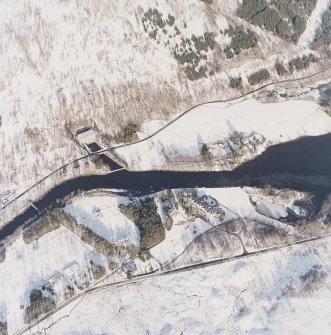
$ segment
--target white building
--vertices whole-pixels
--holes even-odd
[[[96,134],[95,130],[91,127],[84,127],[86,128],[82,128],[76,131],[76,135],[75,137],[78,142],[82,145],[92,144],[90,143],[96,142]]]
[[[63,270],[63,274],[68,278],[72,278],[79,272],[80,268],[78,264],[76,263],[73,264],[67,267]]]

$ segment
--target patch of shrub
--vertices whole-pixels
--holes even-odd
[[[270,79],[270,74],[268,70],[267,69],[263,69],[254,73],[248,77],[248,81],[250,85],[255,85],[267,80]]]
[[[251,20],[252,17],[258,13],[261,12],[267,8],[267,2],[264,0],[243,0],[241,7],[240,6],[237,12],[237,15],[243,18]]]
[[[43,296],[41,290],[37,289],[33,289],[30,294],[30,305],[25,309],[24,320],[25,323],[30,323],[41,315],[50,311],[55,308],[56,305],[54,299],[49,297]]]
[[[305,69],[307,69],[310,65],[311,63],[315,63],[319,60],[318,59],[315,55],[311,54],[307,55],[305,55],[301,57],[296,57],[298,58],[292,59],[289,63],[289,68],[290,72],[294,72],[292,71],[295,70],[299,71]]]
[[[298,15],[295,15],[292,19],[292,23],[294,31],[293,40],[296,42],[305,30],[306,28],[306,20],[302,17]]]
[[[126,125],[125,125],[114,135],[112,135],[104,133],[101,134],[101,139],[104,144],[109,146],[109,144],[114,143],[126,143],[134,141],[138,139],[137,133],[140,129],[139,125],[135,123],[131,122]]]
[[[79,225],[79,234],[82,241],[90,245],[98,252],[107,256],[111,254],[115,254],[117,250],[115,245],[110,243],[105,239],[101,236],[99,235],[89,228],[83,225]]]
[[[134,203],[130,203],[129,205],[120,204],[119,209],[136,224],[140,231],[140,242],[141,250],[146,250],[161,242],[165,237],[165,228],[159,215],[157,211],[157,207],[155,203],[153,198],[147,198]]]
[[[169,13],[167,18],[165,19],[163,18],[163,14],[159,12],[156,8],[152,9],[153,8],[149,8],[143,15],[142,20],[144,31],[149,33],[148,34],[151,39],[156,39],[157,34],[159,30],[164,31],[162,32],[166,34],[167,32],[165,28],[168,26],[173,26],[175,22],[175,17]]]
[[[154,27],[165,28],[167,23],[166,20],[163,19],[163,14],[159,12],[156,8],[152,9],[153,8],[149,8],[144,14],[142,20],[142,22],[145,28],[146,23],[149,21]]]
[[[40,219],[28,225],[23,228],[23,239],[26,244],[29,244],[38,239],[44,235],[52,231],[58,229],[61,225],[61,221],[60,223],[61,217],[57,216],[57,211],[47,210]]]
[[[173,191],[170,189],[167,190],[162,194],[161,199],[163,202],[168,201],[170,202],[174,200],[175,198]]]
[[[215,44],[215,34],[211,32],[205,32],[204,35],[198,36],[192,35],[191,39],[197,51],[203,51],[208,52],[209,48],[211,50],[214,48]]]
[[[77,224],[77,222],[75,218],[70,214],[64,211],[64,210],[60,208],[56,208],[52,210],[52,215],[55,216],[60,223],[69,229],[73,231]]]
[[[74,294],[74,288],[75,287],[71,286],[68,285],[65,289],[64,295],[64,299],[67,300],[71,298]]]
[[[309,271],[299,277],[303,285],[301,289],[301,293],[309,294],[317,290],[320,286],[324,284],[328,276],[326,272],[322,270],[322,269],[321,265],[319,265],[315,264]]]
[[[225,47],[224,50],[225,55],[227,59],[230,59],[234,57],[234,53],[232,51],[229,47]]]
[[[208,145],[205,143],[204,142],[201,148],[201,154],[203,159],[207,161],[210,161],[213,157],[213,156],[209,150]],[[185,198],[180,198],[179,205],[182,205],[181,201],[185,200],[183,199]]]
[[[207,52],[213,49],[215,44],[215,34],[210,32],[205,32],[203,35],[199,36],[192,35],[191,39],[186,38],[182,38],[180,45],[176,44],[173,50],[173,55],[174,57],[180,65],[185,65],[184,71],[188,79],[192,81],[198,80],[207,77],[208,70],[206,66],[201,64],[201,60],[207,60]]]
[[[167,22],[169,26],[173,26],[175,22],[175,17],[170,14],[168,14],[168,18]]]
[[[0,320],[0,335],[8,335],[7,328],[7,322],[1,322]]]
[[[126,143],[131,142],[137,140],[138,140],[137,131],[139,131],[139,127],[137,124],[133,123],[129,123],[114,136],[115,143],[116,142]]]
[[[323,13],[322,18],[322,22],[321,26],[317,31],[314,38],[313,42],[313,46],[319,46],[323,44],[330,44],[331,42],[331,2],[327,10]]]
[[[276,31],[279,36],[286,40],[292,39],[291,38],[291,31],[290,27],[287,22],[283,19],[281,19],[278,23],[276,27]]]
[[[125,252],[130,251],[129,248],[122,245],[116,245],[109,242],[105,239],[86,226],[80,225],[80,237],[82,241],[90,245],[98,252],[107,256],[119,254],[121,254]],[[134,251],[134,247],[132,247],[133,249],[133,253],[137,253],[135,252]]]
[[[206,32],[202,35],[198,36],[192,35],[192,39],[184,38],[182,36],[180,44],[176,43],[176,45],[171,48],[172,55],[183,68],[184,72],[189,80],[194,81],[208,76],[208,74],[213,75],[214,73],[210,68],[208,72],[207,66],[201,63],[202,60],[207,60],[207,56],[206,53],[214,49],[215,43],[215,34],[212,32]],[[167,27],[173,26],[174,31],[169,33],[168,38],[170,38],[181,35],[181,32],[175,24],[176,20],[170,13],[166,19],[163,18],[163,14],[156,9],[149,8],[143,15],[142,20],[144,31],[148,34],[150,38],[155,39],[157,38],[158,31],[162,31],[166,36],[168,33]],[[119,133],[115,137],[123,142],[126,135]],[[163,43],[165,46],[170,45],[170,41],[169,39]],[[125,142],[132,140],[129,133]],[[183,28],[186,29],[187,27],[186,23],[184,22]],[[205,3],[211,3],[211,0],[206,0]]]
[[[289,17],[291,18],[297,14],[301,15],[302,16],[309,17],[316,6],[317,0],[271,0],[270,5],[274,6],[279,12],[282,17]]]
[[[207,78],[207,67],[205,66],[199,66],[199,67],[195,65],[187,65],[185,68],[185,73],[188,79],[192,81],[194,81],[198,80],[202,78]]]
[[[158,30],[157,29],[153,30],[155,31],[149,32],[149,37],[152,39],[156,39],[157,34]]]
[[[329,224],[331,225],[331,212],[329,212],[326,216],[324,222],[324,224],[330,225]]]
[[[256,36],[253,31],[249,29],[245,30],[244,28],[239,26],[234,28],[231,25],[230,28],[226,30],[225,29],[225,34],[231,36],[231,41],[229,45],[225,47],[224,51],[227,58],[231,58],[235,55],[238,55],[242,50],[246,50],[255,47],[257,43],[257,39]]]
[[[165,223],[165,227],[167,231],[170,231],[172,227],[173,223],[173,219],[169,216],[166,221]]]
[[[279,76],[282,76],[288,73],[286,69],[282,63],[278,62],[275,65],[275,67],[276,71]]]
[[[83,290],[84,290],[89,287],[90,284],[87,278],[85,281],[81,281],[81,282],[74,281],[75,284],[78,289],[82,291]]]
[[[92,163],[94,163],[96,168],[97,169],[101,169],[104,165],[104,163],[102,159],[101,155],[95,155],[90,158]]]
[[[180,31],[176,25],[174,28],[175,29],[175,33],[176,35],[180,35]]]
[[[192,48],[186,49],[188,50],[184,49],[184,51],[181,47],[181,50],[177,48],[175,48],[175,50],[173,52],[174,57],[178,62],[178,63],[183,65],[187,63],[189,64],[193,64],[197,65],[200,61],[202,59],[204,59],[204,55],[200,54],[199,56]]]
[[[263,27],[267,30],[274,32],[282,38],[296,42],[305,30],[307,19],[311,14],[316,5],[317,0],[273,0],[269,1],[263,0],[243,0],[242,4],[237,11],[237,15],[251,23],[258,26]]]
[[[6,257],[6,249],[4,245],[5,244],[0,243],[0,263],[4,262]]]
[[[277,10],[267,7],[264,10],[257,13],[251,18],[251,23],[258,26],[263,27],[267,30],[275,32],[278,24],[281,20],[281,18]]]
[[[104,266],[97,264],[93,263],[93,261],[90,261],[92,273],[94,279],[97,280],[101,278],[106,272],[106,270]]]
[[[242,77],[230,77],[230,82],[229,84],[230,88],[237,89],[241,89],[243,87],[242,82]]]
[[[166,230],[170,231],[172,227],[173,223],[173,218],[172,220],[171,214],[174,209],[175,202],[176,202],[174,194],[172,190],[170,189],[169,189],[163,193],[160,199],[163,211],[165,216],[166,216],[166,220],[164,224],[166,229]]]
[[[119,267],[119,264],[116,262],[109,260],[108,265],[108,266],[110,270],[114,270]]]

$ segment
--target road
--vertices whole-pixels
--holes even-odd
[[[93,293],[115,287],[118,287],[139,282],[159,276],[190,271],[197,269],[229,262],[240,259],[248,258],[262,254],[267,253],[297,245],[311,242],[313,241],[325,239],[331,236],[331,232],[323,235],[305,239],[277,246],[261,249],[250,253],[246,252],[240,255],[224,258],[220,258],[209,261],[194,264],[174,269],[166,270],[162,270],[162,267],[159,271],[139,276],[129,279],[114,283],[110,283],[90,288],[88,288],[59,305],[54,309],[38,318],[37,320],[18,331],[14,335],[20,335],[24,334],[39,324],[65,307],[77,300]],[[76,305],[72,307],[74,309]]]
[[[253,90],[239,96],[224,100],[218,100],[210,101],[198,104],[192,107],[184,112],[150,135],[143,139],[128,143],[106,148],[100,150],[80,157],[72,160],[62,165],[45,176],[33,184],[28,188],[20,193],[0,208],[3,210],[11,204],[36,187],[50,177],[68,166],[73,164],[78,161],[116,149],[123,147],[129,146],[143,142],[148,140],[156,135],[168,127],[179,119],[193,110],[203,105],[210,103],[224,103],[234,101],[246,97],[270,86],[290,82],[300,81],[311,78],[320,74],[324,72],[329,69],[324,69],[317,72],[307,76],[273,82],[263,85]]]

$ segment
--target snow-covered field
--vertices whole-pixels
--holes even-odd
[[[331,244],[329,239],[317,241],[227,263],[181,273],[172,274],[120,287],[115,287],[86,296],[79,304],[68,306],[31,331],[31,334],[43,330],[45,334],[66,334],[70,335],[89,334],[221,334],[229,335],[238,334],[259,335],[297,334],[308,335],[315,334],[328,335],[331,327],[331,311],[330,307],[331,291]]]
[[[25,244],[21,236],[6,248],[6,260],[0,266],[0,314],[5,310],[5,318],[8,324],[8,331],[10,335],[24,326],[23,318],[24,310],[29,304],[29,295],[31,290],[37,287],[39,288],[58,273],[62,273],[65,268],[75,263],[83,270],[88,268],[88,261],[91,257],[95,257],[93,249],[84,244],[73,234],[65,228],[60,228],[51,233],[30,244]],[[66,283],[65,277],[63,277],[62,286]]]
[[[135,245],[139,247],[139,231],[135,224],[119,211],[118,207],[119,203],[118,197],[107,194],[101,194],[99,195],[84,196],[75,198],[66,205],[66,211],[76,218],[78,224],[82,224],[91,229],[111,243],[119,242],[124,245]],[[121,199],[122,203],[126,199]]]
[[[253,27],[236,16],[235,11],[241,1],[216,1],[210,6],[202,1],[150,0],[120,0],[79,1],[31,0],[11,1],[5,0],[0,3],[0,151],[0,194],[2,203],[7,201],[65,163],[86,153],[72,139],[71,134],[79,127],[93,124],[99,135],[113,135],[129,122],[143,125],[140,138],[151,134],[177,115],[202,102],[232,98],[252,89],[246,78],[258,69],[268,68],[272,81],[280,80],[273,67],[278,60],[286,64],[292,58],[313,52],[307,47],[319,22],[319,18],[328,1],[320,0],[298,45],[287,42],[258,27]],[[87,296],[78,303],[69,316],[58,321],[62,314],[72,309],[72,304],[39,326],[39,331],[56,321],[45,333],[54,334],[202,334],[280,334],[284,328],[291,333],[324,333],[329,325],[330,309],[326,308],[330,297],[330,240],[324,240],[230,263],[182,274],[171,275]],[[265,242],[255,230],[255,220],[270,228],[290,234],[292,229],[278,219],[285,215],[287,206],[305,216],[305,211],[295,207],[293,199],[300,199],[302,194],[292,194],[291,199],[264,197],[259,192],[235,188],[222,190],[199,189],[218,200],[225,213],[223,220],[185,219],[183,211],[179,210],[173,215],[173,225],[162,242],[144,255],[132,260],[126,254],[119,270],[115,275],[107,258],[75,233],[62,226],[29,244],[25,243],[19,231],[6,245],[5,259],[0,263],[0,322],[8,323],[8,333],[13,334],[24,326],[24,313],[28,305],[31,289],[53,284],[56,303],[66,300],[65,290],[71,283],[75,294],[82,290],[74,280],[84,276],[92,286],[96,281],[91,264],[102,266],[112,282],[125,279],[130,273],[139,274],[152,271],[178,257],[177,265],[187,265],[193,258],[189,246],[194,246],[196,236],[209,237],[203,234],[218,226],[237,220],[246,225],[243,233],[222,233],[228,244],[226,253],[221,244],[205,250],[204,260],[242,253],[242,246],[253,252],[265,246]],[[202,145],[226,140],[237,131],[249,136],[254,131],[267,140],[253,155],[242,156],[242,160],[247,160],[262,152],[268,145],[284,142],[306,135],[320,135],[331,131],[331,120],[315,102],[296,100],[267,105],[251,99],[231,104],[207,104],[197,108],[148,141],[118,150],[118,154],[135,170],[170,168],[167,164],[185,159],[192,161],[200,157]],[[190,81],[173,56],[167,40],[151,40],[143,30],[142,15],[149,7],[158,9],[164,16],[173,14],[181,34],[172,37],[171,44],[180,43],[181,39],[214,31],[216,44],[206,61],[215,74],[197,81]],[[118,210],[119,198],[90,194],[75,198],[64,207],[79,222],[111,243],[138,247],[140,238],[136,225]],[[5,225],[15,215],[55,185],[75,176],[106,172],[86,160],[66,171],[59,171],[1,213],[0,226]],[[253,29],[258,38],[258,46],[231,60],[225,60],[223,49],[230,38],[219,34],[231,24]],[[292,239],[314,235],[324,225],[319,220],[313,227],[308,223]],[[287,93],[296,88],[295,95],[318,83],[306,81],[302,88],[298,82],[284,84],[281,89]],[[243,76],[243,92],[229,88],[229,77]],[[321,62],[300,73],[289,74],[286,78],[305,76],[322,68]],[[284,236],[270,237],[267,245],[283,242]],[[327,71],[321,74],[320,80],[330,79]],[[290,318],[302,319],[306,322],[294,324]],[[220,170],[229,167],[216,165],[211,169]],[[251,202],[249,196],[255,196],[256,208]]]
[[[155,259],[161,264],[164,265],[170,262],[183,252],[188,245],[198,236],[209,230],[212,226],[208,223],[198,218],[193,221],[194,222],[189,222],[179,214],[173,216],[174,223],[172,229],[168,232],[166,232],[166,238],[160,243],[151,249],[150,248],[150,252]]]
[[[11,190],[18,192],[25,189],[64,161],[72,159],[82,154],[65,129],[65,124],[73,132],[79,127],[92,123],[101,133],[113,134],[128,121],[139,123],[147,119],[168,119],[200,102],[239,96],[239,92],[228,87],[229,76],[243,75],[244,91],[250,90],[246,76],[262,66],[270,69],[273,81],[278,79],[273,66],[278,59],[286,62],[292,57],[312,52],[306,47],[285,42],[274,35],[239,19],[234,12],[241,1],[214,1],[211,7],[200,1],[191,0],[180,4],[174,0],[161,0],[156,4],[154,0],[88,1],[21,0],[13,2],[1,1],[0,33],[0,73],[1,122],[0,131],[0,142],[2,157],[0,161],[0,192]],[[144,31],[141,20],[143,13],[150,7],[156,7],[165,16],[170,13],[176,17],[176,23],[185,37],[210,31],[217,33],[216,41],[218,46],[208,61],[220,70],[214,76],[194,82],[189,82],[164,42],[151,41]],[[258,47],[230,60],[225,60],[223,49],[227,39],[218,32],[230,24],[241,24],[254,30],[259,38]],[[314,72],[320,67],[316,65],[300,74]],[[187,26],[184,34],[184,21]],[[299,76],[295,72],[292,77]]]
[[[326,202],[321,212],[310,222],[307,218],[304,225],[293,226],[278,220],[280,216],[285,218],[288,207],[303,215],[308,215],[294,204],[296,200],[304,201],[306,194],[288,190],[269,190],[236,187],[215,189],[210,188],[182,189],[160,192],[151,195],[157,205],[157,209],[165,226],[169,215],[173,224],[165,230],[165,239],[150,249],[148,253],[140,256],[135,253],[130,259],[120,251],[106,256],[95,249],[93,241],[81,238],[75,229],[71,231],[63,226],[43,236],[29,244],[25,243],[21,234],[6,246],[6,258],[0,265],[0,320],[8,323],[9,335],[25,326],[23,319],[25,310],[29,303],[29,295],[33,288],[40,288],[44,285],[51,285],[55,293],[55,301],[59,304],[64,302],[64,290],[69,284],[74,288],[74,294],[78,294],[82,290],[73,279],[95,285],[96,281],[91,272],[91,261],[104,267],[106,277],[98,284],[119,282],[126,279],[129,271],[134,275],[148,273],[158,269],[172,269],[210,260],[241,255],[244,251],[253,252],[270,247],[331,232],[329,227],[323,223],[326,213],[330,212],[330,202]],[[114,245],[122,245],[139,247],[140,235],[138,227],[126,216],[119,211],[118,204],[139,203],[140,198],[118,196],[105,190],[78,195],[67,202],[64,210],[76,218],[78,225],[84,225]],[[221,209],[222,215],[218,216],[207,206],[197,214],[185,212],[185,203],[194,207],[196,203],[182,202],[184,196],[189,201],[196,199],[207,199],[209,204],[214,203],[215,208]],[[108,260],[117,262],[116,269],[108,267]],[[51,283],[58,274],[61,278],[59,283]],[[173,205],[166,213],[169,202]],[[95,328],[94,332],[99,333],[99,328]]]
[[[80,240],[80,238],[66,228],[61,227],[28,244],[24,243],[22,234],[6,247],[6,260],[0,264],[0,321],[5,320],[8,324],[8,331],[10,335],[24,326],[23,318],[25,309],[29,304],[29,296],[32,289],[39,288],[48,283],[55,276],[59,274],[61,279],[54,287],[57,301],[63,301],[64,290],[68,285],[72,285],[72,278],[76,279],[86,274],[88,282],[94,282],[90,272],[90,261],[103,266],[108,270],[108,260],[104,255],[97,253],[94,248]],[[118,198],[107,194],[102,194],[76,198],[67,204],[66,210],[77,218],[77,223],[85,225],[110,242],[128,246],[136,245],[139,249],[139,231],[135,225],[117,210]],[[68,277],[65,270],[71,267],[75,269],[73,274]],[[148,264],[139,265],[139,269],[143,272]],[[75,288],[75,293],[79,293],[79,289]],[[120,275],[117,280],[124,279]]]
[[[249,195],[245,188],[222,188],[218,189],[206,188],[197,188],[195,190],[199,196],[208,195],[216,199],[225,213],[224,217],[221,219],[210,217],[208,222],[199,218],[193,220],[186,217],[183,210],[178,210],[172,217],[174,222],[170,231],[166,231],[166,236],[164,240],[150,250],[153,257],[163,266],[171,262],[182,254],[189,245],[197,238],[204,233],[218,226],[236,219],[243,220],[249,220],[264,223],[270,227],[274,227],[279,230],[283,230],[290,234],[292,227],[285,224],[268,216],[261,215],[251,203],[249,199]],[[278,204],[270,202],[271,206],[281,206],[287,217],[286,207]],[[292,201],[303,196],[297,193],[292,195]],[[253,193],[259,190],[248,189]],[[184,263],[191,261],[188,259],[184,259]]]
[[[286,142],[307,135],[320,135],[331,132],[331,119],[318,104],[311,101],[294,100],[284,101],[280,103],[261,103],[253,99],[249,99],[244,101],[232,104],[216,103],[206,104],[198,107],[182,117],[153,137],[145,141],[126,147],[116,149],[117,154],[126,161],[131,169],[138,170],[163,169],[172,163],[196,159],[201,162],[202,148],[203,144],[212,144],[224,142],[237,132],[250,136],[253,132],[264,137],[266,141],[252,153],[245,154],[241,157],[235,157],[237,166],[242,162],[258,155],[270,145]],[[206,166],[211,165],[214,170],[228,170],[232,167],[221,160],[228,158],[227,153],[220,153],[216,158],[216,162],[207,162]],[[149,131],[154,122],[146,127]]]

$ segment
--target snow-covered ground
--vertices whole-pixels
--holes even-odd
[[[135,224],[118,210],[119,201],[123,202],[127,199],[120,199],[116,196],[112,196],[108,193],[104,194],[100,192],[100,195],[86,195],[75,198],[67,204],[65,210],[76,218],[78,224],[82,224],[91,229],[111,243],[120,243],[124,245],[134,245],[139,247],[139,231]]]
[[[288,208],[292,210],[299,215],[306,216],[308,211],[296,205],[295,206],[295,201],[305,198],[305,194],[296,191],[290,190],[280,190],[274,191],[270,194],[266,194],[263,190],[259,190],[254,188],[245,187],[245,190],[250,197],[253,202],[256,202],[256,207],[263,212],[269,213],[265,215],[272,217],[276,219],[286,216],[286,209]]]
[[[96,264],[104,266],[108,271],[108,261],[106,257],[96,252],[94,248],[81,241],[79,237],[63,226],[28,244],[24,243],[21,233],[11,244],[6,247],[6,260],[0,264],[0,322],[3,318],[7,322],[9,335],[13,333],[24,326],[23,318],[25,309],[29,304],[29,294],[33,288],[40,288],[54,277],[59,274],[61,279],[54,287],[57,301],[63,301],[64,290],[72,281],[73,277],[77,278],[86,274],[89,282],[94,281],[90,273],[91,260]],[[79,224],[83,224],[90,228],[96,233],[113,243],[129,246],[136,245],[139,249],[139,231],[132,221],[128,220],[117,208],[119,198],[107,193],[98,195],[88,195],[84,197],[78,197],[67,204],[66,209],[69,213],[75,216]],[[149,263],[139,264],[138,269],[143,272],[149,269]],[[73,268],[74,272],[71,277],[66,274],[67,268]],[[120,275],[114,279],[120,280],[124,277]],[[75,288],[75,293],[79,292],[79,288]]]
[[[24,325],[23,318],[24,310],[29,304],[29,297],[30,291],[34,288],[39,288],[48,281],[55,275],[59,273],[63,273],[66,267],[76,264],[83,270],[88,268],[88,262],[91,257],[95,258],[93,249],[89,247],[78,239],[73,233],[64,228],[60,228],[44,236],[30,244],[25,244],[21,236],[6,248],[6,260],[0,266],[0,315],[3,309],[6,311],[5,315],[8,325],[9,334],[12,334]],[[64,279],[61,286],[67,282]]]
[[[164,265],[170,262],[183,252],[188,245],[197,237],[213,227],[208,223],[198,218],[191,222],[186,220],[179,214],[173,216],[174,223],[171,230],[166,232],[166,238],[160,243],[151,249],[150,248],[150,252],[155,259],[162,265]]]
[[[321,19],[323,14],[326,10],[330,4],[330,0],[318,0],[315,8],[308,20],[306,29],[299,39],[299,44],[305,46],[309,46],[310,44],[314,39],[316,31],[319,27],[321,23]]]
[[[299,245],[261,255],[199,269],[159,277],[133,284],[108,289],[89,295],[74,307],[74,303],[57,313],[31,331],[31,334],[44,329],[44,334],[66,334],[70,335],[87,334],[163,334],[220,334],[229,335],[238,334],[261,335],[296,334],[309,335],[313,334],[328,335],[331,327],[331,310],[330,306],[331,292],[331,244],[329,239]]]
[[[265,138],[265,142],[252,153],[246,153],[241,157],[236,157],[237,165],[260,154],[264,149],[271,145],[285,142],[307,135],[319,135],[331,132],[331,119],[318,104],[311,101],[291,100],[278,103],[261,103],[253,99],[249,99],[244,101],[232,104],[216,103],[206,104],[198,107],[182,117],[153,137],[145,141],[129,146],[116,149],[117,154],[126,161],[131,169],[140,170],[161,169],[173,162],[178,162],[193,159],[201,160],[202,144],[219,143],[229,139],[235,132],[244,133],[248,138],[253,132]],[[221,158],[226,159],[229,155],[220,153],[217,157],[218,161],[206,164],[213,166],[215,170],[221,170],[232,169],[228,164],[218,162]],[[154,122],[149,126],[144,127],[150,129]]]
[[[203,101],[232,98],[242,93],[229,88],[229,76],[243,76],[244,92],[252,89],[247,82],[247,75],[261,68],[269,68],[272,80],[279,79],[274,70],[275,61],[287,62],[294,57],[312,52],[303,45],[290,44],[257,27],[252,27],[236,17],[235,12],[240,1],[214,1],[211,8],[201,1],[151,0],[111,0],[89,1],[22,0],[1,2],[0,31],[0,150],[0,195],[6,201],[64,163],[85,154],[73,141],[68,131],[90,124],[103,134],[114,134],[125,124],[132,121],[138,124],[147,119],[155,120],[143,127],[142,137],[149,134],[179,113]],[[195,271],[192,276],[169,276],[148,284],[140,284],[86,298],[87,304],[77,306],[70,318],[64,319],[48,331],[58,334],[89,334],[94,332],[143,333],[150,329],[150,333],[209,332],[219,333],[223,327],[239,332],[249,325],[260,328],[268,323],[265,308],[275,310],[270,301],[278,298],[277,291],[284,283],[269,284],[268,278],[278,275],[276,265],[287,265],[297,278],[315,264],[309,257],[310,249],[305,250],[307,263],[299,262],[300,246],[295,254],[281,253],[260,263],[266,274],[252,281],[257,270],[249,265],[224,266],[223,270]],[[268,106],[249,100],[229,107],[205,105],[180,120],[150,141],[121,154],[132,163],[132,168],[141,169],[163,166],[168,156],[184,155],[195,156],[200,152],[202,141],[218,141],[236,130],[248,132],[258,129],[273,144],[307,134],[316,135],[330,131],[330,122],[314,103],[294,102]],[[61,227],[29,244],[25,244],[20,233],[6,247],[6,259],[0,265],[0,321],[8,323],[9,335],[23,327],[23,317],[31,289],[38,287],[58,274],[63,276],[55,292],[62,294],[68,279],[64,271],[74,264],[91,279],[90,260],[107,267],[107,260],[66,228]],[[209,31],[217,33],[217,45],[208,60],[217,71],[210,78],[189,82],[164,41],[153,41],[145,34],[141,21],[143,11],[156,7],[165,15],[173,14],[184,37]],[[140,243],[136,226],[115,209],[116,200],[106,201],[103,195],[76,199],[67,205],[67,210],[76,216],[80,224],[86,225],[109,241],[133,244]],[[227,61],[222,50],[228,39],[218,33],[230,24],[241,24],[254,30],[259,39],[258,47]],[[1,226],[42,194],[58,183],[77,175],[95,173],[95,165],[80,161],[80,167],[74,171],[60,172],[40,185],[1,214]],[[191,230],[175,221],[174,230],[169,232],[159,254],[167,261],[166,247],[181,251],[195,238]],[[243,215],[262,219],[250,203],[247,195],[232,190],[236,200],[227,193],[218,194],[221,203]],[[275,322],[275,334],[285,323],[283,315],[291,315],[286,303],[271,316]],[[314,318],[311,328],[323,317],[328,321],[327,308],[317,314],[313,311],[316,295],[307,299]],[[244,285],[249,286],[247,305],[253,307],[234,309]],[[154,259],[148,261],[136,260],[137,272],[145,272],[158,265]],[[321,64],[316,64],[306,71],[292,74],[288,78],[316,72]],[[201,234],[209,226],[202,220],[197,220]],[[308,23],[307,34],[317,26],[312,18]],[[196,283],[200,293],[187,300]],[[300,300],[295,306],[303,313],[302,317],[308,320]],[[281,227],[279,221],[263,217],[271,224]],[[124,272],[112,279],[123,279]],[[325,246],[325,257],[329,256],[329,248]],[[317,16],[323,2],[319,1]],[[302,279],[298,279],[300,292]],[[149,290],[150,296],[142,296]],[[284,270],[285,279],[289,273]]]
[[[268,216],[260,214],[250,201],[248,192],[244,189],[238,187],[234,188],[222,188],[218,189],[206,188],[196,188],[198,196],[207,195],[211,196],[218,201],[219,206],[223,209],[225,214],[223,218],[219,219],[215,217],[209,217],[209,223],[199,218],[191,220],[185,215],[184,211],[180,209],[172,215],[173,223],[171,230],[166,232],[166,236],[164,240],[150,250],[151,255],[163,266],[171,262],[182,254],[188,246],[204,233],[215,228],[215,227],[230,221],[238,219],[250,220],[260,222],[274,228],[285,231],[289,233],[292,231],[292,227],[285,224]],[[285,217],[287,216],[286,207],[278,204],[273,204],[270,198],[270,207],[276,208],[281,206]],[[296,199],[300,199],[301,195],[298,192],[292,195],[292,202]],[[253,189],[248,189],[253,193]]]
[[[135,275],[148,273],[161,268],[173,269],[195,263],[242,254],[244,250],[253,252],[270,247],[330,232],[331,228],[321,223],[330,209],[330,202],[326,203],[321,213],[312,221],[306,220],[304,225],[291,226],[278,220],[278,216],[285,216],[286,208],[293,208],[295,201],[304,199],[305,194],[288,190],[269,190],[236,187],[215,189],[209,188],[185,189],[172,190],[170,199],[164,197],[170,193],[162,191],[152,195],[167,228],[164,240],[149,250],[149,253],[140,255],[135,254],[129,259],[115,253],[108,259],[94,249],[92,241],[84,243],[80,237],[63,226],[43,236],[29,244],[25,244],[21,234],[6,246],[6,258],[0,265],[0,320],[8,322],[9,335],[24,327],[23,317],[25,310],[29,303],[29,294],[33,288],[40,288],[55,276],[60,275],[61,281],[52,286],[56,294],[55,299],[58,304],[64,302],[64,289],[70,284],[74,289],[74,294],[81,292],[81,288],[73,282],[71,276],[80,278],[85,274],[90,285],[95,284],[91,271],[91,262],[103,266],[108,277],[101,280],[105,283],[113,283],[126,279],[129,271]],[[140,199],[122,197],[105,190],[79,195],[68,201],[64,209],[76,218],[78,224],[85,225],[111,243],[139,247],[139,232],[137,226],[128,218],[118,210],[118,205],[136,201]],[[185,212],[185,204],[194,207],[194,203],[181,202],[184,196],[188,202],[194,199],[207,199],[208,204],[222,210],[220,217],[207,206],[197,214]],[[110,259],[118,262],[115,271],[107,266]],[[168,215],[173,221],[171,228],[166,225]],[[166,216],[165,211],[170,201],[173,205]],[[260,207],[257,201],[263,201],[268,210]],[[257,203],[255,207],[251,200]]]
[[[252,27],[234,14],[241,1],[214,1],[212,5],[207,5],[200,1],[190,1],[179,3],[174,0],[142,0],[138,2],[131,0],[70,1],[38,0],[24,0],[16,2],[2,1],[0,23],[0,55],[0,89],[1,107],[0,143],[2,156],[0,163],[0,193],[11,190],[17,194],[61,164],[82,154],[66,130],[65,125],[72,131],[88,124],[94,125],[101,133],[114,134],[126,123],[132,121],[139,123],[147,119],[170,119],[174,115],[204,101],[230,98],[241,94],[228,86],[229,76],[242,76],[245,92],[251,89],[247,83],[247,75],[263,67],[269,68],[273,80],[278,80],[273,66],[278,59],[286,63],[292,57],[312,52],[305,47],[285,42],[273,34],[257,27]],[[216,33],[217,47],[208,61],[218,69],[213,76],[194,82],[189,82],[164,42],[152,41],[144,31],[141,20],[143,13],[150,7],[156,7],[165,16],[170,13],[176,17],[176,24],[185,37],[210,31]],[[230,60],[226,60],[223,51],[227,39],[218,32],[230,24],[241,24],[254,30],[259,39],[258,47]],[[304,75],[318,70],[318,64],[300,74]],[[173,39],[179,41],[182,36],[178,36]],[[292,77],[299,76],[295,72]]]

